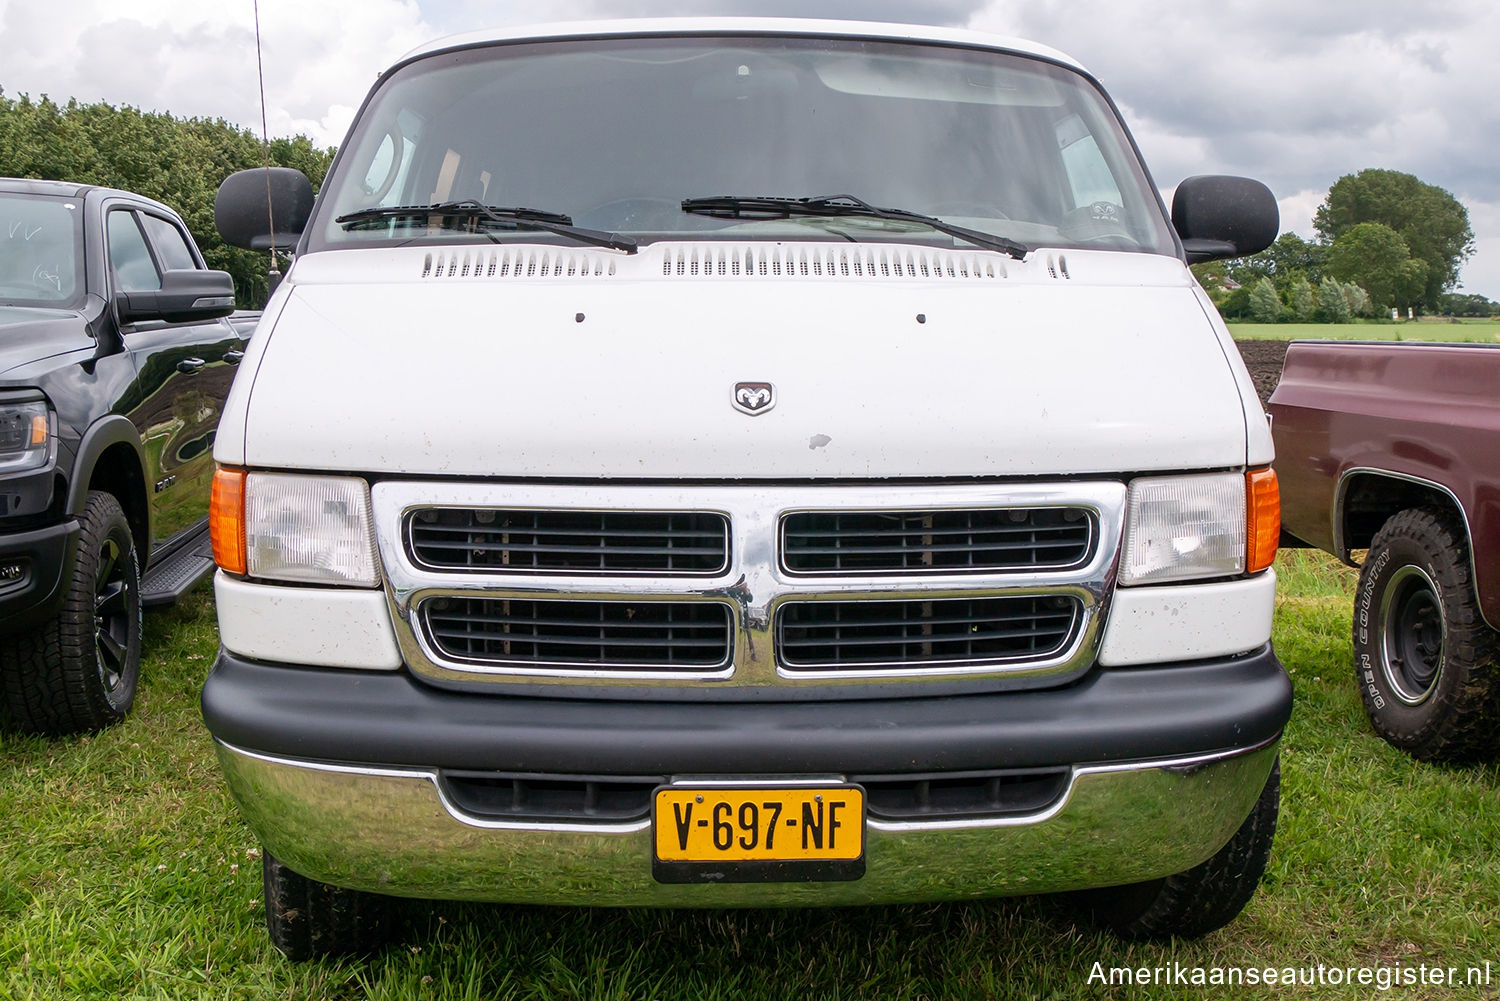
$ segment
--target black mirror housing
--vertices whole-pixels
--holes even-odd
[[[162,287],[156,290],[121,292],[115,296],[120,324],[157,320],[175,323],[207,320],[227,316],[235,310],[233,278],[225,271],[184,269],[166,271],[162,276]]]
[[[303,173],[292,168],[273,167],[249,169],[232,174],[221,183],[214,205],[215,226],[225,241],[234,246],[252,250],[290,250],[295,246],[310,215],[315,200],[311,184]],[[270,228],[274,218],[275,232]]]
[[[1271,245],[1279,231],[1279,210],[1275,197],[1267,186],[1253,179],[1222,175],[1200,175],[1185,179],[1176,189],[1172,205],[1172,222],[1183,244],[1189,264],[1254,254]]]

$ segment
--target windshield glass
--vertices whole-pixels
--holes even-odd
[[[81,201],[65,197],[0,192],[0,303],[18,306],[60,307],[72,305],[80,295],[82,283],[80,217]]]
[[[1018,55],[942,46],[846,39],[725,36],[721,37],[600,39],[485,46],[421,58],[386,78],[369,101],[329,179],[309,234],[309,249],[416,242],[565,242],[555,234],[456,225],[419,214],[341,225],[336,218],[375,207],[422,206],[463,200],[567,214],[576,226],[626,235],[642,242],[663,239],[847,240],[969,245],[917,221],[852,216],[730,217],[682,211],[683,199],[728,195],[791,198],[849,195],[876,206],[924,215],[1035,247],[1091,247],[1173,254],[1176,250],[1158,202],[1112,108],[1088,79],[1064,67]]]

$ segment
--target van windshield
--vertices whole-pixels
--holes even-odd
[[[0,192],[0,304],[16,306],[69,307],[78,299],[81,291],[80,216],[82,205],[78,199],[47,195]]]
[[[418,58],[386,77],[372,94],[329,178],[309,233],[309,249],[435,242],[572,242],[567,233],[495,224],[474,211],[459,219],[429,212],[371,213],[371,209],[469,204],[557,214],[576,227],[637,241],[697,239],[839,240],[969,246],[953,229],[977,230],[1026,247],[1095,248],[1174,254],[1176,248],[1158,201],[1116,115],[1091,80],[1065,67],[1021,55],[947,46],[833,37],[731,36],[596,39],[485,45]],[[879,208],[940,219],[947,231],[909,218],[841,212],[704,212],[682,202],[724,196],[735,199],[818,199],[844,195]]]

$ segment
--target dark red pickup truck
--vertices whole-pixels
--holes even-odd
[[[1355,566],[1357,550],[1365,550],[1355,602],[1353,632],[1356,679],[1375,730],[1390,743],[1420,758],[1456,760],[1493,756],[1500,747],[1500,520],[1500,346],[1402,343],[1296,342],[1288,350],[1280,383],[1270,400],[1287,544],[1320,547]]]

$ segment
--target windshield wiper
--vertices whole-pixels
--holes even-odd
[[[680,205],[684,212],[725,218],[767,219],[801,217],[867,217],[919,223],[978,246],[1005,253],[1018,260],[1024,259],[1030,248],[1005,237],[951,224],[939,218],[900,209],[878,207],[852,195],[840,194],[806,198],[719,196],[684,199]]]
[[[636,241],[618,234],[574,226],[569,215],[522,207],[489,206],[470,198],[421,206],[392,206],[367,208],[337,217],[335,221],[348,230],[366,222],[400,218],[434,218],[475,223],[482,221],[506,229],[548,232],[593,245],[634,253],[639,249]]]

